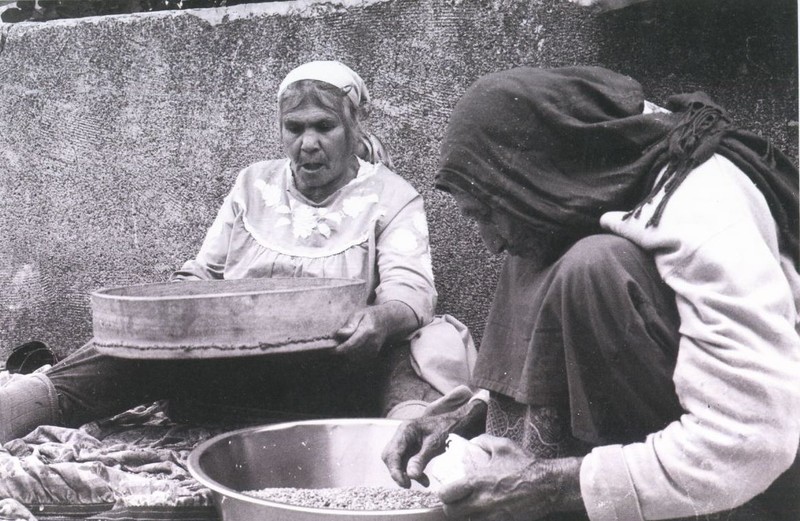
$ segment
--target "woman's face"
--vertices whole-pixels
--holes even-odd
[[[354,156],[352,141],[340,117],[334,110],[306,101],[284,112],[281,117],[281,137],[285,153],[289,157],[297,188],[307,197],[315,201],[321,201],[349,182],[354,176],[357,169],[357,162]]]
[[[476,223],[481,237],[488,250],[494,254],[507,252],[511,255],[533,259],[538,262],[546,260],[551,253],[553,239],[520,221],[501,209],[493,208],[464,192],[455,190],[452,194],[462,214]]]

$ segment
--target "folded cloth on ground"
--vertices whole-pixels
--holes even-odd
[[[469,384],[477,356],[477,351],[470,332],[466,326],[454,317],[445,314],[434,317],[430,323],[413,333],[409,338],[412,366],[417,374],[442,394],[446,394],[461,385]]]
[[[148,511],[149,515],[129,517],[135,519],[215,519],[210,491],[191,478],[185,463],[189,453],[197,444],[232,427],[197,427],[174,424],[165,414],[165,401],[138,407],[114,417],[73,429],[42,425],[23,438],[10,441],[0,448],[0,498],[7,498],[15,501],[0,506],[0,514],[8,510],[13,519],[42,519],[83,513],[86,518],[106,511],[113,512],[122,509]],[[28,512],[15,511],[21,504]]]
[[[11,498],[7,498],[5,499],[0,499],[0,521],[36,521],[36,519],[30,511],[23,505],[16,500]]]

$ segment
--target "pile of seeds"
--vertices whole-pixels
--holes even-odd
[[[372,511],[399,510],[430,508],[440,506],[441,502],[435,493],[425,490],[414,490],[399,488],[371,487],[338,487],[336,488],[308,489],[296,488],[268,488],[242,492],[247,495],[266,500],[309,508],[323,508]]]

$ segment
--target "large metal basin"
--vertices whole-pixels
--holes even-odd
[[[91,294],[93,314],[94,342],[100,351],[113,356],[150,359],[210,358],[273,354],[335,347],[334,332],[343,325],[352,312],[366,304],[365,281],[348,279],[301,277],[156,283],[104,289]]]
[[[211,489],[223,521],[350,521],[441,521],[445,519],[442,507],[408,510],[365,511],[307,508],[268,501],[244,495],[242,491],[273,487],[318,488],[357,486],[377,486],[396,487],[380,457],[383,448],[391,438],[400,422],[395,420],[371,419],[342,419],[297,422],[245,429],[223,434],[204,442],[192,451],[188,460],[189,471],[202,484]]]

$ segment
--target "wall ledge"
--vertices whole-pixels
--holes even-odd
[[[395,0],[293,0],[245,4],[227,7],[160,11],[84,17],[67,19],[59,19],[43,22],[34,22],[0,23],[0,35],[20,35],[39,30],[46,30],[56,27],[70,27],[83,24],[126,23],[136,23],[146,19],[167,19],[191,16],[208,22],[210,27],[236,20],[267,16],[285,16],[315,18],[354,8],[361,8],[394,1]]]

